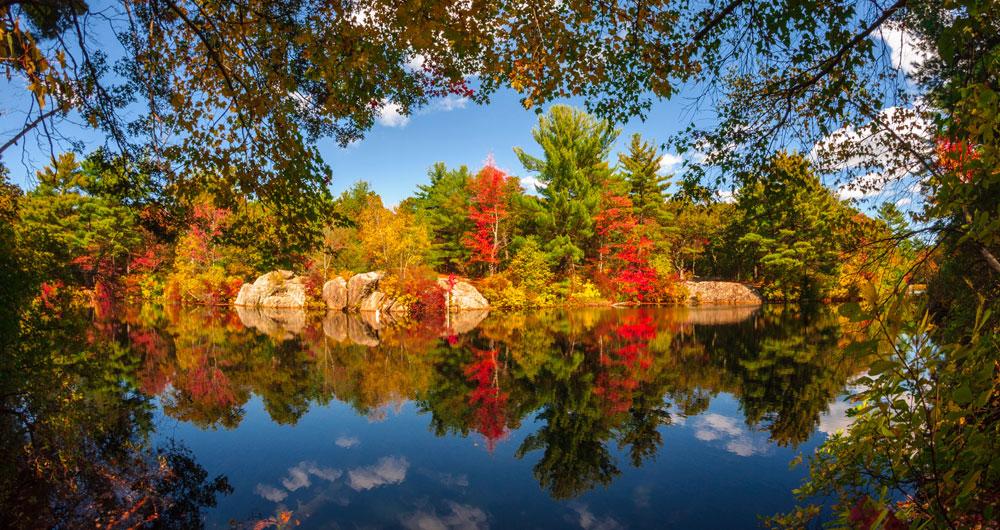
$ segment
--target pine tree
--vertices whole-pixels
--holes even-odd
[[[757,264],[755,277],[764,284],[766,293],[773,298],[788,300],[815,299],[823,297],[836,280],[840,265],[839,255],[845,243],[840,236],[847,221],[847,209],[816,177],[803,155],[779,153],[760,174],[750,176],[737,194],[737,213],[731,226],[742,234],[736,241],[743,255],[739,261]]]
[[[431,183],[418,186],[418,191],[412,201],[415,212],[422,222],[427,224],[432,234],[432,246],[428,258],[431,265],[443,272],[465,272],[465,267],[469,261],[470,253],[463,241],[464,235],[473,227],[467,216],[470,198],[468,185],[471,178],[468,168],[464,165],[456,169],[448,170],[444,163],[438,162],[427,172]]]
[[[666,226],[669,220],[669,215],[666,209],[666,192],[669,187],[670,176],[659,175],[661,154],[657,148],[642,140],[639,134],[634,134],[631,139],[628,154],[619,154],[619,161],[621,168],[621,174],[628,186],[628,197],[633,205],[637,222],[642,225],[648,220],[656,221],[661,226]]]
[[[608,123],[568,106],[556,105],[551,108],[548,114],[540,117],[539,124],[533,131],[533,137],[542,149],[543,159],[529,155],[519,148],[514,149],[525,169],[538,174],[538,179],[544,186],[539,192],[545,210],[538,221],[551,258],[563,269],[570,269],[586,257],[596,256],[594,217],[600,207],[602,192],[612,174],[608,161],[611,146],[620,132]]]

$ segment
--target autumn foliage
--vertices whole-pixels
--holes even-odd
[[[500,254],[507,241],[505,226],[510,216],[510,201],[513,194],[519,191],[518,182],[490,162],[469,182],[470,202],[468,217],[475,228],[465,235],[464,243],[471,252],[471,261],[487,265],[490,274],[495,273],[500,260]]]
[[[619,295],[628,300],[642,302],[655,301],[658,284],[656,272],[650,265],[649,258],[653,242],[645,233],[644,226],[639,224],[634,216],[632,204],[628,197],[611,193],[605,193],[602,199],[602,209],[595,217],[596,231],[600,241],[598,249],[598,267],[600,271],[609,274]]]

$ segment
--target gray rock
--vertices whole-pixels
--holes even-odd
[[[279,270],[267,273],[259,277],[251,284],[243,284],[233,305],[247,307],[292,308],[303,308],[306,304],[306,290],[301,278],[290,271]]]
[[[440,335],[444,337],[454,334],[463,334],[471,331],[477,327],[489,314],[489,310],[485,309],[477,310],[472,309],[463,311],[455,311],[453,314],[449,312],[447,323],[447,329]]]
[[[380,342],[376,331],[366,323],[362,318],[348,318],[347,325],[347,332],[350,342],[357,344],[371,347],[378,346]]]
[[[751,287],[735,282],[709,281],[686,281],[682,284],[687,293],[687,305],[759,305],[763,302],[761,296]]]
[[[373,271],[352,276],[347,283],[347,309],[357,309],[371,294],[377,290],[379,282],[385,274],[380,271]]]
[[[326,314],[322,322],[322,329],[325,336],[337,342],[343,342],[347,341],[348,333],[348,318],[350,317],[341,311],[332,310]]]
[[[450,312],[474,310],[479,311],[489,308],[489,303],[474,286],[464,281],[456,281],[449,291],[449,283],[447,278],[438,278],[438,285],[445,291],[446,305]]]
[[[362,300],[358,307],[359,311],[364,312],[374,312],[387,309],[387,306],[390,306],[392,301],[383,293],[377,290],[372,292]]]
[[[342,311],[348,306],[348,295],[347,282],[342,278],[338,277],[328,281],[324,285],[322,291],[322,297],[329,309],[337,311]]]

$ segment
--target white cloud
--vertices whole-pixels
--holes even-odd
[[[902,193],[912,183],[913,177],[924,172],[924,162],[933,155],[933,128],[928,117],[928,109],[922,100],[917,100],[912,107],[891,107],[881,110],[872,122],[859,127],[849,125],[840,128],[816,143],[808,155],[821,173],[838,173],[852,178],[836,188],[841,199],[863,199],[887,193]]]
[[[671,171],[677,166],[683,163],[684,159],[679,155],[674,154],[670,153],[666,153],[661,156],[659,163],[660,170],[667,171]]]
[[[412,71],[419,71],[423,70],[426,64],[427,60],[426,56],[416,53],[411,56],[406,63],[406,67]]]
[[[470,100],[467,98],[453,94],[449,94],[435,103],[436,108],[446,112],[458,109],[464,109]]]
[[[843,200],[852,199],[860,199],[878,195],[883,189],[886,183],[886,179],[879,173],[868,173],[856,178],[849,182],[838,187],[837,192],[838,197]]]
[[[289,491],[295,491],[301,488],[308,488],[311,484],[310,476],[315,476],[328,481],[334,481],[343,474],[340,470],[329,468],[321,468],[314,462],[308,462],[304,461],[288,469],[288,476],[282,479],[282,485]]]
[[[376,22],[375,13],[370,5],[361,4],[355,5],[347,15],[347,19],[352,25],[360,27],[365,26],[373,26]]]
[[[700,440],[708,442],[715,441],[724,441],[726,450],[739,456],[751,456],[755,454],[763,454],[769,449],[766,440],[756,440],[748,430],[740,424],[738,419],[713,413],[710,413],[697,418],[695,425],[695,437]]]
[[[717,190],[715,194],[718,201],[722,203],[735,203],[736,199],[733,191],[723,190]]]
[[[277,503],[282,501],[289,495],[284,490],[265,484],[257,484],[255,491],[258,495],[270,501]]]
[[[397,103],[388,101],[383,101],[377,117],[377,122],[383,126],[392,127],[405,127],[408,123],[410,119],[408,115],[403,114],[403,107]]]
[[[418,511],[400,519],[403,527],[412,530],[479,530],[488,528],[487,515],[482,509],[469,505],[449,502],[450,513],[440,516],[433,512]]]
[[[908,205],[912,203],[912,199],[908,197],[903,197],[895,202],[896,207],[897,206],[904,206]]]
[[[838,129],[816,143],[808,155],[810,159],[817,162],[823,170],[838,170],[866,166],[877,166],[909,171],[918,163],[914,156],[901,148],[900,142],[906,143],[906,147],[916,147],[918,155],[923,158],[932,153],[921,151],[931,148],[932,126],[925,114],[927,110],[922,101],[916,101],[913,107],[889,107],[879,112],[875,120],[862,127],[846,126]]]
[[[360,444],[360,440],[356,437],[352,437],[340,436],[335,441],[335,445],[336,445],[342,448],[348,449],[357,445]]]
[[[522,186],[526,191],[530,191],[528,187],[529,186],[536,191],[545,188],[547,184],[532,176],[528,176],[520,179]]]
[[[846,430],[853,422],[853,418],[847,417],[847,411],[854,407],[850,402],[838,399],[831,404],[828,411],[820,416],[819,421],[818,430],[829,435]]]
[[[586,505],[578,505],[573,508],[577,513],[578,518],[577,522],[582,529],[587,530],[617,530],[625,527],[611,516],[601,517],[595,516]]]
[[[313,102],[311,97],[299,91],[293,91],[288,94],[296,103],[300,111],[306,112],[313,106]]]
[[[410,463],[402,457],[383,457],[374,465],[348,471],[348,482],[350,487],[357,491],[369,490],[383,485],[403,483]]]
[[[909,75],[914,74],[920,66],[932,57],[932,53],[900,25],[893,23],[886,23],[879,30],[879,35],[891,51],[891,61],[894,68],[899,69]]]

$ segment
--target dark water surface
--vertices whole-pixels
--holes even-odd
[[[847,354],[850,340],[835,312],[766,307],[683,309],[594,309],[510,315],[464,314],[436,324],[388,323],[369,318],[270,311],[223,311],[141,308],[96,328],[129,352],[132,392],[149,407],[146,439],[153,445],[182,448],[209,476],[224,475],[233,489],[202,514],[207,527],[279,522],[283,516],[305,528],[755,528],[763,516],[789,509],[806,469],[788,467],[797,453],[809,454],[830,433],[846,425],[844,387],[865,365]]]

